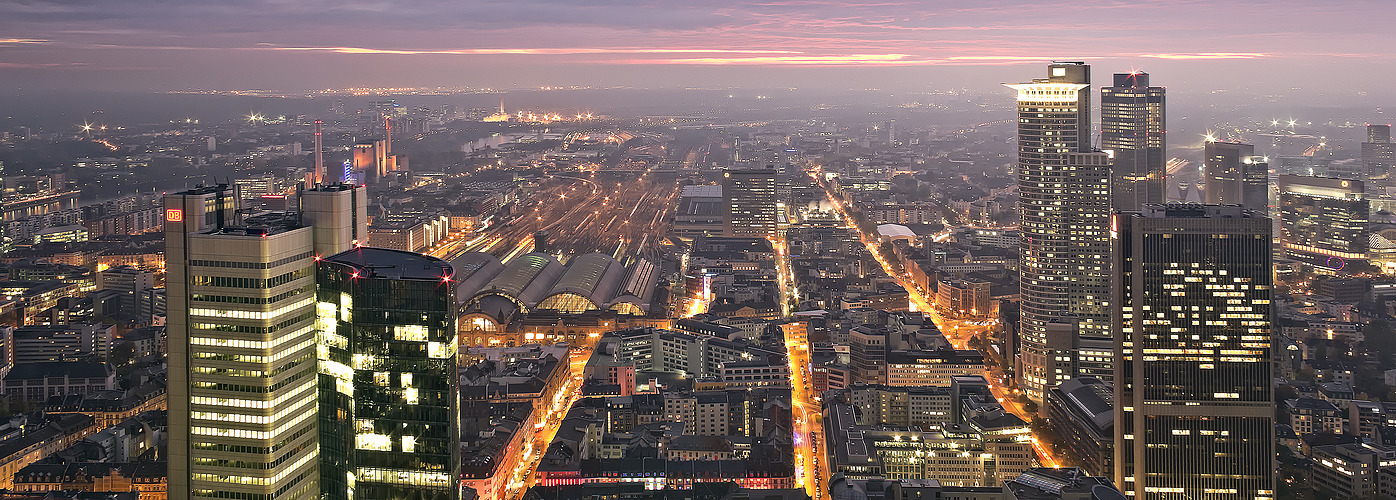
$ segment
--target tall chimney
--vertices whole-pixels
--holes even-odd
[[[385,117],[386,130],[385,147],[385,156],[390,156],[392,150],[391,146],[392,142],[392,126],[391,117]]]
[[[314,121],[314,164],[313,185],[318,186],[323,182],[324,170],[322,147],[322,121],[318,119]]]

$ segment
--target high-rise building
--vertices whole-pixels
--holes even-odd
[[[455,479],[460,461],[454,271],[449,263],[436,258],[399,250],[358,248],[320,259],[318,271],[317,327],[320,332],[320,486],[327,499],[375,498],[456,499]]]
[[[165,196],[165,222],[168,308],[169,418],[169,490],[172,498],[319,498],[316,406],[315,257],[346,251],[366,234],[366,205],[362,187],[329,185],[301,193],[302,212],[277,212],[243,219],[238,214],[233,187],[218,184]],[[340,216],[360,224],[324,232],[318,225],[335,226]]]
[[[1366,129],[1367,133],[1367,140],[1364,142],[1373,143],[1391,143],[1391,124],[1368,124]]]
[[[1207,140],[1204,145],[1205,200],[1207,204],[1226,205],[1240,205],[1247,209],[1268,212],[1269,198],[1269,166],[1266,158],[1255,156],[1253,145],[1248,144]]]
[[[1281,240],[1285,256],[1309,265],[1322,272],[1345,274],[1360,270],[1366,262],[1370,245],[1370,231],[1368,227],[1369,201],[1365,195],[1363,181],[1323,177],[1313,177],[1284,174],[1279,176],[1277,184],[1280,200]]]
[[[1262,213],[1235,206],[1174,204],[1144,206],[1142,212],[1116,214],[1112,222],[1116,314],[1115,453],[1115,483],[1137,499],[1231,498],[1266,499],[1274,498],[1274,404],[1271,373],[1272,225]]]
[[[1018,352],[1018,383],[1032,400],[1042,401],[1045,389],[1075,375],[1078,340],[1110,338],[1108,289],[1109,241],[1106,231],[1109,212],[1109,155],[1089,149],[1091,96],[1088,64],[1076,62],[1057,62],[1049,65],[1049,77],[1007,86],[1018,91],[1018,136],[1020,243],[1021,346]],[[1091,348],[1108,358],[1108,349],[1097,346]],[[1063,324],[1073,330],[1063,336]]]
[[[776,189],[776,171],[773,165],[765,168],[751,169],[734,169],[724,171],[723,188],[725,215],[725,236],[775,238],[777,234],[778,215]]]
[[[1068,220],[1064,230],[1067,234],[1067,255],[1073,259],[1074,266],[1067,269],[1068,279],[1065,291],[1068,303],[1067,316],[1074,320],[1075,330],[1069,350],[1057,356],[1069,358],[1070,365],[1061,376],[1055,367],[1044,391],[1065,379],[1080,375],[1094,376],[1110,383],[1113,379],[1109,298],[1111,289],[1109,280],[1111,244],[1109,240],[1111,156],[1102,152],[1068,154],[1067,198],[1064,203]],[[1054,350],[1059,350],[1057,346],[1048,346]]]
[[[1384,188],[1396,188],[1396,143],[1391,142],[1391,125],[1387,124],[1377,125],[1368,124],[1367,129],[1367,140],[1361,144],[1361,159],[1367,175],[1371,181]]]
[[[1165,88],[1150,86],[1148,72],[1115,73],[1113,87],[1101,87],[1101,149],[1112,152],[1113,156],[1111,191],[1112,205],[1115,210],[1138,210],[1143,204],[1164,202],[1166,166]]]

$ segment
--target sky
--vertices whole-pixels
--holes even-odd
[[[1043,76],[1043,65],[1052,59],[1089,61],[1100,84],[1108,73],[1140,69],[1154,74],[1154,83],[1198,88],[1313,89],[1342,93],[1387,92],[1396,72],[1391,0],[1260,1],[1256,0],[1055,0],[853,1],[821,0],[695,1],[579,0],[0,0],[0,88],[144,90],[148,91],[268,89],[290,91],[354,87],[526,87],[537,86],[935,88],[989,86]]]

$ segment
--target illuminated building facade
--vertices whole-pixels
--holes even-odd
[[[1042,401],[1045,389],[1074,375],[1077,339],[1109,338],[1108,290],[1109,242],[1105,229],[1109,214],[1110,160],[1108,154],[1089,151],[1091,100],[1089,66],[1078,62],[1060,62],[1049,65],[1049,77],[1027,83],[1007,85],[1018,91],[1018,142],[1020,242],[1021,346],[1017,354],[1018,383],[1032,400]],[[1051,334],[1051,325],[1066,322],[1074,330],[1064,335]]]
[[[936,283],[936,299],[935,306],[938,313],[945,317],[951,318],[980,320],[991,318],[994,312],[990,298],[991,283],[984,281],[980,281],[953,279],[942,279]]]
[[[1165,123],[1166,92],[1164,88],[1150,86],[1148,72],[1115,73],[1113,87],[1101,87],[1101,149],[1112,152],[1114,157],[1112,169],[1112,207],[1117,210],[1137,210],[1145,203],[1164,203],[1166,134]]]
[[[170,493],[172,498],[222,498],[229,493],[247,498],[313,498],[317,497],[315,420],[314,416],[313,242],[310,228],[293,222],[242,226],[234,222],[233,190],[220,186],[169,195],[166,199],[166,230],[169,361]]]
[[[1113,220],[1117,344],[1117,371],[1114,396],[1115,479],[1121,490],[1138,499],[1273,498],[1275,444],[1271,357],[1272,278],[1271,221],[1261,214],[1232,205],[1146,205],[1141,212],[1118,213]]]
[[[1204,145],[1204,153],[1205,199],[1207,204],[1226,205],[1240,205],[1247,209],[1268,213],[1269,199],[1269,166],[1266,158],[1255,156],[1253,145],[1247,144],[1215,141],[1209,138]]]
[[[351,162],[355,177],[360,183],[381,178],[382,173],[386,165],[386,142],[381,140],[366,140],[355,143],[352,147]]]
[[[771,239],[776,237],[778,218],[776,187],[776,170],[771,167],[761,169],[733,170],[725,171],[722,190],[726,218],[724,235],[731,237],[759,237]]]
[[[390,249],[357,248],[319,260],[316,314],[319,342],[320,482],[324,498],[429,499],[458,498],[454,481],[460,465],[454,269],[446,261],[418,254]]]
[[[1364,193],[1363,181],[1322,177],[1311,177],[1285,174],[1279,176],[1277,185],[1280,196],[1281,239],[1286,257],[1312,266],[1320,272],[1344,274],[1353,272],[1367,261],[1371,233],[1368,228],[1369,202]]]
[[[346,250],[367,231],[365,225],[344,224],[338,219],[366,221],[366,203],[353,203],[363,198],[363,187],[329,185],[302,193],[302,212],[280,212],[239,220],[233,187],[221,185],[166,195],[164,210],[167,266],[170,459],[170,498],[310,499],[319,497],[317,456],[314,256]]]

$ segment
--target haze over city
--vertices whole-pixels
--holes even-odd
[[[1390,139],[1396,60],[1390,1],[840,1],[438,0],[326,1],[0,0],[0,500],[741,500],[1396,500],[1396,143]]]

